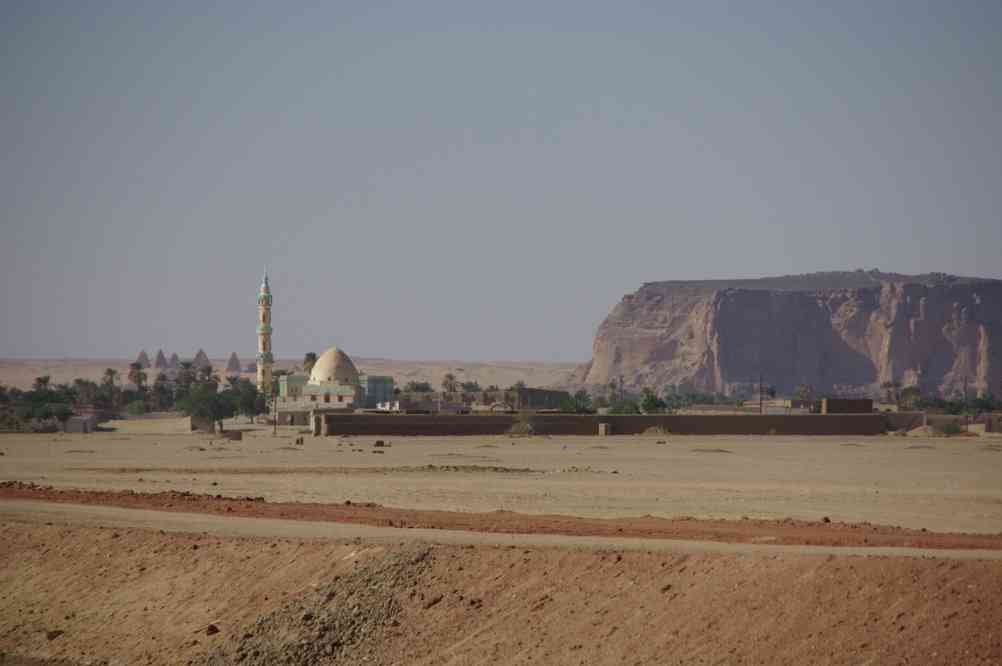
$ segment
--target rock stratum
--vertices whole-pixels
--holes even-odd
[[[576,384],[605,385],[621,378],[627,387],[682,385],[705,391],[740,392],[757,384],[761,372],[765,382],[788,394],[803,383],[818,391],[873,392],[887,380],[921,388],[924,393],[950,396],[963,390],[999,393],[1002,382],[1002,280],[960,277],[942,274],[910,275],[857,271],[824,273],[743,280],[675,281],[646,283],[634,293],[626,295],[601,324],[594,340],[592,360],[576,371]]]

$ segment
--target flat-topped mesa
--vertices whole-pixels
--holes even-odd
[[[884,273],[877,270],[865,271],[835,271],[770,277],[702,280],[661,281],[644,283],[641,289],[666,289],[675,288],[702,289],[714,291],[730,289],[777,291],[807,292],[874,288],[879,289],[886,283],[923,285],[928,287],[950,284],[1002,283],[998,280],[955,276],[943,273],[930,273],[918,275],[909,275],[894,273]]]
[[[853,271],[752,279],[650,282],[623,298],[601,325],[594,340],[592,360],[578,371],[576,380],[588,385],[605,385],[622,377],[626,386],[661,389],[667,385],[682,385],[705,391],[740,392],[758,383],[760,372],[765,382],[788,394],[803,383],[819,392],[842,391],[874,392],[886,380],[919,387],[927,394],[951,395],[966,388],[971,393],[1001,390],[1002,378],[1002,280],[959,277],[938,273],[912,276],[871,271]]]

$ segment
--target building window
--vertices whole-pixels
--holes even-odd
[[[310,397],[311,401],[316,402],[316,395],[311,395]]]
[[[338,398],[338,402],[343,402],[343,396],[339,395]]]
[[[330,395],[328,394],[324,394],[324,401],[325,403],[329,403],[330,401]]]

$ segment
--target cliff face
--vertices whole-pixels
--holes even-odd
[[[704,391],[733,392],[757,383],[760,371],[766,383],[788,393],[803,383],[817,390],[873,390],[886,380],[921,386],[924,392],[949,395],[962,390],[966,379],[969,392],[990,390],[999,395],[1002,382],[1002,281],[937,275],[909,276],[872,272],[828,273],[755,280],[649,283],[622,299],[600,327],[593,344],[593,359],[579,370],[576,379],[586,385],[604,385],[621,377],[627,386],[661,388],[669,384],[685,384]]]

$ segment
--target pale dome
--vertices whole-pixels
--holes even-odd
[[[310,383],[315,384],[336,382],[342,384],[357,385],[359,381],[359,374],[354,364],[347,354],[335,347],[331,347],[318,358],[310,373]]]

